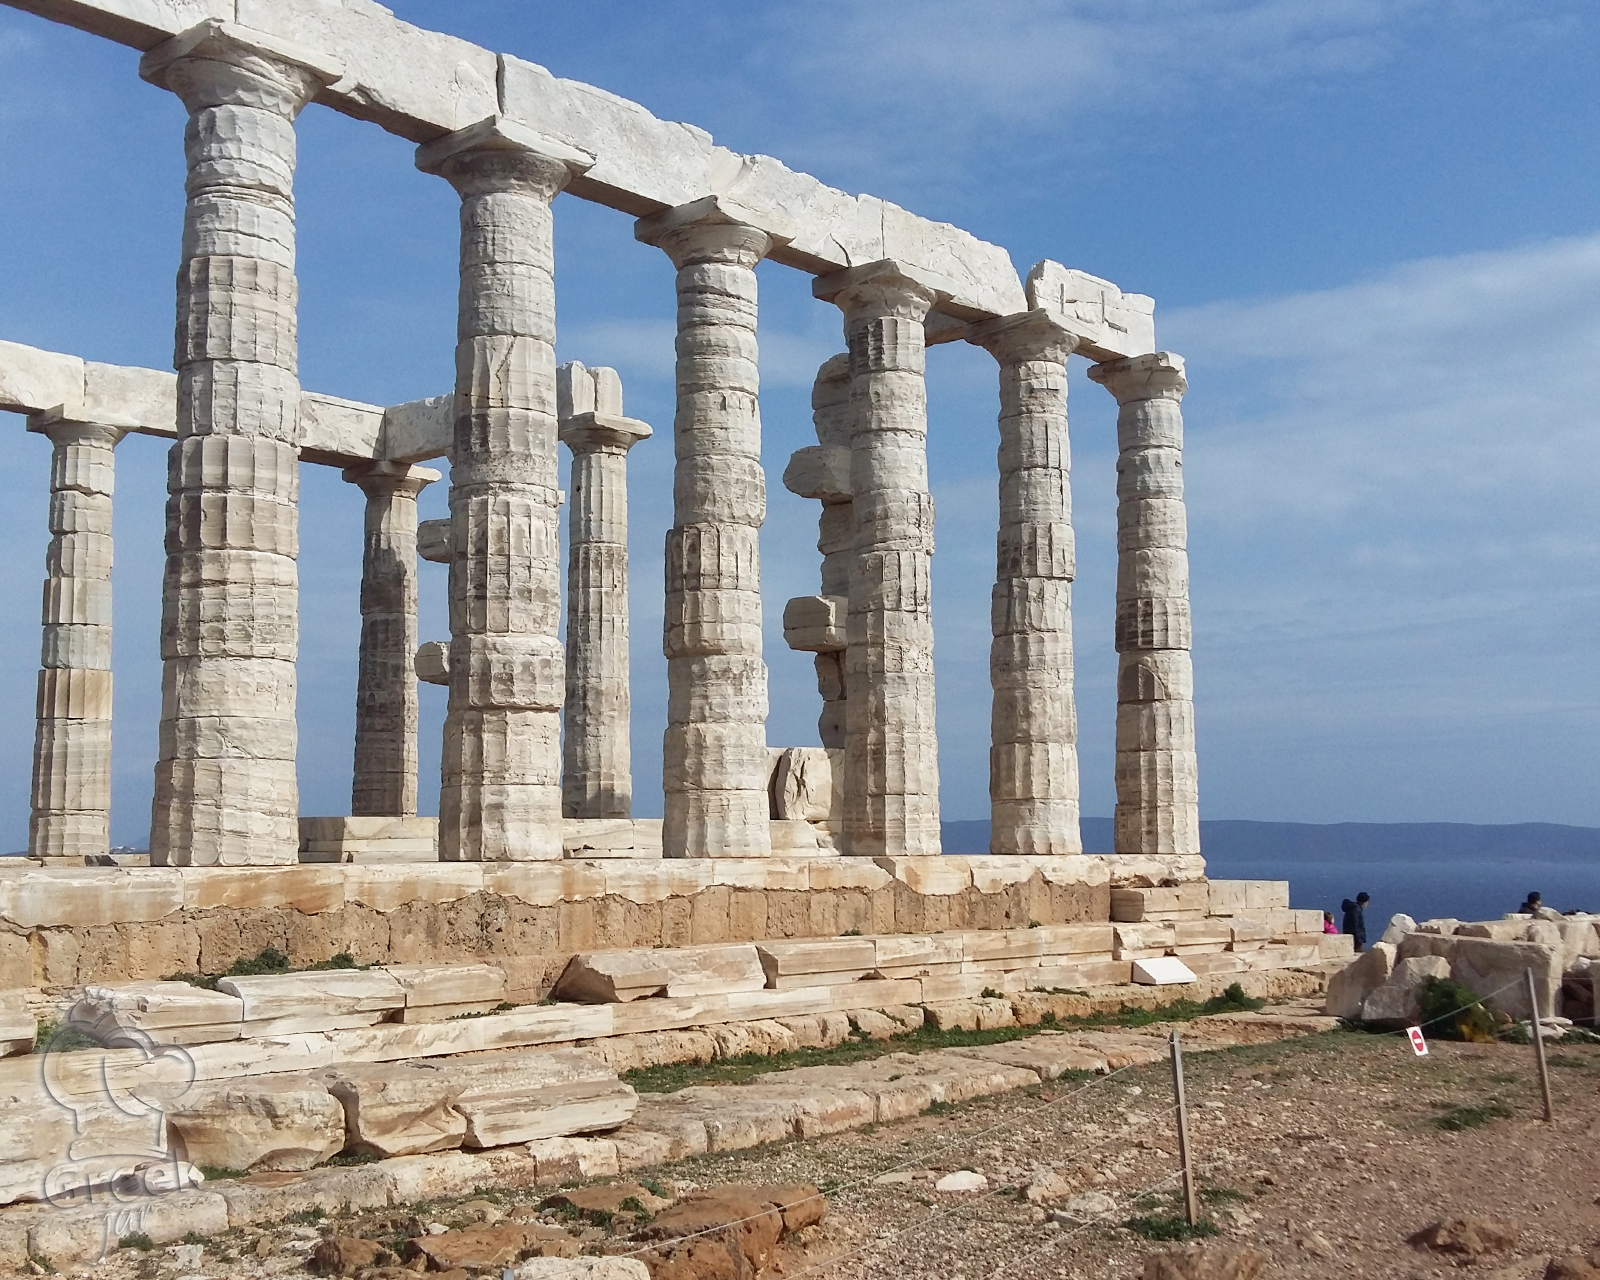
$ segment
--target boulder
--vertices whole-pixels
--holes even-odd
[[[1416,1025],[1421,1019],[1420,992],[1428,978],[1449,978],[1451,965],[1445,958],[1437,956],[1417,956],[1399,961],[1384,984],[1369,994],[1362,1004],[1361,1018],[1369,1022],[1399,1027]]]
[[[391,1265],[397,1260],[384,1246],[376,1242],[360,1238],[335,1236],[320,1241],[312,1251],[311,1260],[312,1268],[321,1274],[342,1276],[353,1275],[357,1270],[375,1266]]]
[[[1542,1275],[1542,1280],[1600,1280],[1600,1246],[1584,1254],[1574,1253],[1551,1259]]]
[[[1063,1225],[1078,1226],[1113,1218],[1118,1212],[1119,1206],[1117,1201],[1107,1193],[1090,1191],[1068,1197],[1053,1217]]]
[[[1453,918],[1436,918],[1420,922],[1417,926],[1417,931],[1448,936],[1455,933],[1461,922]]]
[[[639,1101],[633,1087],[614,1078],[547,1086],[539,1089],[462,1096],[455,1105],[466,1121],[465,1147],[486,1148],[577,1134],[596,1133],[619,1127],[633,1116]]]
[[[735,1184],[687,1196],[634,1233],[634,1240],[663,1242],[656,1251],[657,1265],[650,1268],[652,1275],[689,1277],[698,1273],[686,1266],[697,1252],[706,1252],[709,1260],[734,1263],[734,1268],[720,1273],[744,1277],[765,1266],[782,1236],[820,1220],[826,1212],[826,1200],[813,1185],[763,1186]],[[736,1251],[746,1266],[741,1269],[728,1255]],[[694,1236],[677,1247],[671,1242]],[[717,1270],[699,1273],[717,1275]]]
[[[201,1086],[186,1093],[166,1114],[171,1150],[194,1165],[242,1171],[304,1171],[340,1152],[346,1143],[346,1112],[324,1083],[307,1076],[246,1078],[229,1084]]]
[[[1463,1216],[1435,1222],[1408,1237],[1407,1242],[1416,1248],[1470,1262],[1512,1248],[1520,1238],[1521,1228],[1513,1223],[1474,1216]]]
[[[1035,1173],[1025,1191],[1025,1198],[1032,1204],[1054,1204],[1068,1200],[1073,1194],[1072,1184],[1055,1171],[1046,1169]]]
[[[1417,930],[1417,923],[1411,916],[1401,913],[1396,913],[1391,918],[1379,941],[1396,945],[1408,934]]]
[[[1359,1018],[1364,1000],[1389,978],[1396,956],[1396,948],[1393,944],[1378,942],[1330,978],[1324,1010],[1327,1015],[1349,1019]]]
[[[1142,1280],[1250,1280],[1259,1275],[1271,1260],[1269,1255],[1259,1249],[1206,1246],[1202,1246],[1179,1252],[1165,1252],[1145,1257]]]
[[[448,1271],[454,1269],[481,1270],[503,1270],[536,1253],[556,1257],[573,1257],[578,1251],[578,1241],[563,1229],[547,1226],[502,1223],[493,1225],[480,1225],[417,1238],[406,1243],[407,1259],[423,1259],[431,1271]]]
[[[1485,1007],[1518,1020],[1535,1016],[1530,1008],[1523,976],[1530,968],[1534,973],[1539,1018],[1555,1016],[1554,1004],[1561,985],[1560,948],[1536,942],[1496,940],[1459,933],[1447,936],[1418,933],[1408,935],[1396,953],[1399,960],[1426,955],[1442,956],[1450,962],[1450,977],[1484,999]]]

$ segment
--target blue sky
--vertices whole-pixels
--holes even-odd
[[[1600,822],[1600,500],[1600,405],[1592,389],[1600,348],[1600,104],[1592,85],[1600,12],[1581,0],[1155,0],[958,3],[542,3],[400,0],[398,15],[581,78],[847,188],[872,192],[1006,246],[1021,271],[1045,255],[1156,296],[1159,342],[1190,362],[1186,409],[1203,814],[1213,818]],[[134,52],[0,8],[0,337],[101,360],[170,368],[174,274],[182,208],[181,107],[137,78]],[[387,404],[449,389],[455,304],[455,195],[414,170],[409,144],[315,106],[300,121],[301,368],[306,388]],[[658,429],[631,457],[636,811],[657,814],[665,668],[659,652],[661,538],[670,520],[672,282],[665,255],[634,242],[627,217],[564,196],[558,203],[559,356],[620,369],[630,411]],[[986,816],[988,590],[993,574],[995,399],[991,357],[956,345],[930,354],[930,462],[939,518],[935,605],[945,817]],[[836,310],[811,300],[806,276],[768,264],[761,269],[763,401],[770,504],[763,545],[774,744],[815,742],[816,697],[808,658],[781,645],[782,601],[816,589],[815,510],[776,482],[788,453],[812,440],[806,397],[816,364],[840,347]],[[306,466],[303,486],[300,770],[304,813],[348,809],[361,496],[329,470]],[[118,449],[115,839],[143,843],[155,751],[163,449],[133,438]],[[0,850],[25,842],[49,446],[6,414],[0,570]],[[1072,431],[1079,570],[1076,614],[1084,812],[1110,813],[1114,448],[1110,399],[1073,365]],[[443,691],[425,688],[423,794],[434,792]],[[442,569],[424,566],[423,638],[444,635]]]

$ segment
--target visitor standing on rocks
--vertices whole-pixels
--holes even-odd
[[[1346,899],[1341,903],[1343,914],[1343,932],[1353,937],[1355,950],[1359,952],[1364,951],[1367,945],[1367,934],[1365,920],[1365,909],[1370,900],[1370,895],[1364,891],[1360,891],[1354,900]]]
[[[1522,905],[1517,910],[1517,914],[1536,915],[1543,904],[1541,894],[1536,891],[1531,891]]]

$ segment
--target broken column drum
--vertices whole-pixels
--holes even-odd
[[[878,262],[817,279],[813,292],[843,309],[851,372],[850,469],[854,531],[849,578],[845,686],[846,700],[844,838],[846,852],[856,855],[934,854],[941,851],[930,582],[934,513],[927,477],[924,319],[938,295],[891,262]]]
[[[111,591],[114,448],[124,433],[118,427],[39,416],[28,427],[49,437],[52,445],[49,522],[52,538],[47,552],[28,850],[33,857],[81,859],[109,852],[112,691],[112,624]]]
[[[845,664],[849,578],[855,534],[850,478],[850,366],[848,353],[829,358],[819,370],[812,392],[813,421],[819,444],[795,451],[783,475],[784,486],[799,496],[821,501],[817,547],[822,556],[820,595],[791,598],[784,613],[784,639],[793,649],[812,652],[823,707],[817,723],[822,747],[843,749],[846,731]]]
[[[341,75],[318,54],[213,20],[154,48],[142,58],[141,75],[179,95],[190,114],[185,139],[188,172],[177,324],[177,440],[170,452],[162,629],[163,703],[151,835],[152,861],[176,865],[293,863],[298,853],[295,698],[298,631],[298,411],[294,205],[295,117],[308,100]]]
[[[449,495],[452,547],[449,571],[450,657],[438,832],[442,861],[560,859],[560,715],[564,698],[564,659],[559,637],[559,517],[552,200],[591,160],[570,148],[496,118],[418,148],[417,166],[447,179],[462,197],[456,399]]]
[[[769,232],[737,220],[712,198],[639,221],[636,236],[667,251],[677,269],[677,298],[674,524],[666,538],[664,648],[668,663],[668,720],[663,749],[663,852],[666,857],[763,856],[771,853],[765,724],[768,708],[767,669],[762,656],[759,535],[767,506],[760,452],[756,265],[776,242]]]
[[[360,606],[362,621],[358,671],[351,813],[357,816],[414,816],[418,810],[418,690],[413,656],[417,647],[417,496],[439,473],[428,468],[381,462],[344,470],[344,479],[359,486],[366,496]]]
[[[564,818],[630,818],[632,793],[630,732],[627,465],[627,450],[651,433],[648,425],[621,416],[621,383],[612,369],[587,370],[576,364],[562,367],[563,391],[573,399],[562,407],[560,435],[571,451],[566,644],[566,697],[564,717],[562,790]]]
[[[967,337],[994,354],[1000,368],[999,512],[996,583],[992,593],[990,670],[993,689],[990,764],[992,854],[1061,855],[1081,853],[1076,715],[1074,698],[1071,586],[1076,570],[1070,502],[1066,361],[1075,344],[1074,336],[1041,309],[972,326]]]
[[[1134,854],[1192,854],[1200,851],[1191,649],[1192,635],[1182,473],[1182,422],[1180,403],[1187,386],[1181,357],[1160,352],[1092,366],[1089,376],[1106,387],[1118,401],[1118,559],[1115,634],[1118,654],[1114,842],[1115,852]]]

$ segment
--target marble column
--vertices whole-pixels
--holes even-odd
[[[636,237],[664,249],[676,266],[677,299],[674,525],[667,535],[664,643],[669,679],[668,725],[664,738],[664,855],[668,857],[763,856],[770,853],[766,736],[767,670],[762,654],[759,535],[766,508],[759,407],[756,265],[782,237],[739,219],[739,214],[712,197],[641,220]]]
[[[417,498],[423,487],[441,478],[439,472],[425,467],[380,461],[346,469],[342,477],[361,488],[366,498],[360,609],[362,622],[359,657],[351,815],[357,816],[413,816],[417,813],[419,708],[414,656],[417,645],[418,568],[417,563]]]
[[[455,410],[449,496],[451,526],[449,691],[444,740],[439,830],[441,860],[557,860],[561,858],[560,717],[564,699],[564,658],[559,638],[560,576],[552,200],[593,158],[508,121],[491,119],[418,148],[417,166],[447,179],[461,196],[461,253]]]
[[[29,841],[30,856],[77,861],[109,853],[112,710],[112,511],[114,487],[114,448],[125,433],[121,428],[40,414],[29,421],[29,429],[46,435],[52,443],[49,519],[51,540],[46,559]]]
[[[999,519],[996,581],[991,600],[991,854],[1061,855],[1082,853],[1071,618],[1071,585],[1076,571],[1070,501],[1066,361],[1075,346],[1075,337],[1040,309],[972,325],[967,339],[987,349],[999,362]]]
[[[158,865],[293,864],[299,848],[294,674],[298,637],[298,412],[294,201],[295,118],[308,100],[342,73],[314,50],[215,19],[156,46],[141,60],[141,76],[178,94],[190,113],[184,144],[188,166],[177,320],[177,440],[170,452],[162,631],[163,701],[151,837],[152,860]]]
[[[792,649],[814,652],[814,664],[823,707],[818,722],[819,737],[824,748],[843,749],[846,729],[844,680],[849,577],[855,533],[850,478],[850,370],[848,353],[831,357],[821,366],[812,391],[813,422],[819,444],[795,451],[782,479],[786,488],[800,496],[821,502],[817,548],[822,557],[820,595],[791,598],[784,614],[785,639]]]
[[[1200,852],[1186,524],[1183,496],[1181,399],[1187,386],[1181,357],[1162,352],[1091,366],[1090,377],[1105,386],[1118,400],[1118,561],[1115,632],[1118,655],[1114,849],[1116,853],[1191,854]]]
[[[562,411],[559,436],[571,451],[566,643],[566,697],[564,717],[562,792],[564,818],[631,818],[631,766],[628,567],[627,452],[652,433],[647,424],[621,416],[621,387],[614,370],[562,365]]]
[[[854,267],[814,281],[814,293],[843,309],[850,364],[850,469],[854,533],[848,586],[844,838],[846,852],[855,855],[935,854],[941,851],[930,578],[934,539],[934,509],[927,478],[924,320],[938,295],[891,260]]]

